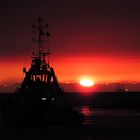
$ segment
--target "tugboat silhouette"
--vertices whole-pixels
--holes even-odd
[[[2,111],[4,119],[4,124],[7,125],[70,125],[81,124],[83,120],[84,117],[79,112],[75,111],[69,103],[64,92],[61,88],[58,81],[54,71],[53,67],[50,66],[49,61],[49,54],[50,54],[49,50],[44,47],[44,42],[47,42],[50,35],[50,33],[46,30],[48,29],[48,25],[44,25],[43,23],[43,19],[39,18],[36,24],[33,24],[34,35],[33,42],[37,43],[37,50],[34,50],[31,58],[32,60],[30,69],[27,72],[26,68],[23,68],[23,72],[25,73],[25,77],[21,85],[21,87],[16,90],[14,94],[12,94],[9,98],[4,101],[2,107]]]

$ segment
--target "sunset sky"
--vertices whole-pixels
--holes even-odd
[[[48,24],[51,35],[50,46],[52,54],[50,58],[51,65],[53,66],[60,82],[77,82],[81,78],[87,76],[92,78],[95,82],[134,81],[140,81],[140,9],[140,4],[134,0],[128,0],[126,1],[120,0],[52,0],[0,0],[0,83],[23,80],[23,75],[22,71],[23,67],[29,68],[30,62],[31,51],[34,44],[32,42],[32,25],[38,17],[43,17]]]

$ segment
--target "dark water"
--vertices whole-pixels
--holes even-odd
[[[138,122],[140,122],[140,110],[136,109],[118,109],[102,108],[95,108],[88,106],[83,106],[76,109],[81,113],[84,114],[85,118],[83,124],[84,125],[92,125],[90,126],[97,124],[95,125],[100,124],[105,124],[109,126],[110,125],[114,125],[112,126],[118,125],[118,126],[120,125],[121,127],[122,124],[127,122],[127,125],[131,124],[136,125],[137,125]]]
[[[33,140],[31,139],[46,140],[97,140],[139,140],[140,138],[140,112],[137,108],[137,110],[133,109],[119,109],[99,108],[95,108],[88,106],[83,106],[79,107],[74,108],[86,116],[85,117],[83,124],[78,126],[61,126],[41,127],[17,127],[19,128],[13,127],[1,127],[0,130],[0,140],[7,140],[11,139],[18,140],[24,140],[28,139]]]

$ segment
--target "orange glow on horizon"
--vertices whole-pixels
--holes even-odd
[[[59,81],[62,82],[78,82],[80,77],[83,75],[90,75],[90,77],[94,77],[94,81],[95,83],[99,82],[103,82],[126,81],[140,81],[140,71],[139,73],[140,65],[140,59],[124,59],[118,58],[120,59],[105,57],[107,58],[99,57],[76,57],[72,56],[74,57],[61,57],[55,58],[57,57],[52,57],[50,63],[52,67],[54,67],[56,75],[57,75]],[[1,68],[0,71],[0,83],[7,81],[16,81],[23,80],[23,74],[22,70],[24,66],[28,70],[30,66],[30,61],[31,63],[30,56],[28,60],[29,61],[23,61],[25,60],[19,58],[13,59],[10,58],[5,60],[1,60],[0,63]]]
[[[139,73],[140,65],[140,59],[124,59],[118,58],[120,59],[112,58],[102,58],[96,57],[98,58],[88,57],[67,57],[64,59],[57,59],[57,62],[53,61],[53,63],[52,63],[56,71],[57,76],[60,81],[75,81],[77,82],[80,76],[81,77],[83,75],[89,75],[94,78],[95,83],[100,82],[106,82],[125,81],[140,81],[139,76],[140,78],[140,71]]]
[[[23,59],[19,58],[10,58],[8,59],[9,58],[5,59],[2,61],[0,61],[0,67],[1,65],[0,74],[0,84],[5,83],[13,83],[18,82],[23,80],[24,76],[23,71],[23,67],[29,66],[29,63],[25,63],[28,61],[25,62]]]

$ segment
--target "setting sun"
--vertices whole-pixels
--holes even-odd
[[[95,84],[93,80],[89,79],[81,79],[80,81],[80,85],[87,87],[91,87]]]

